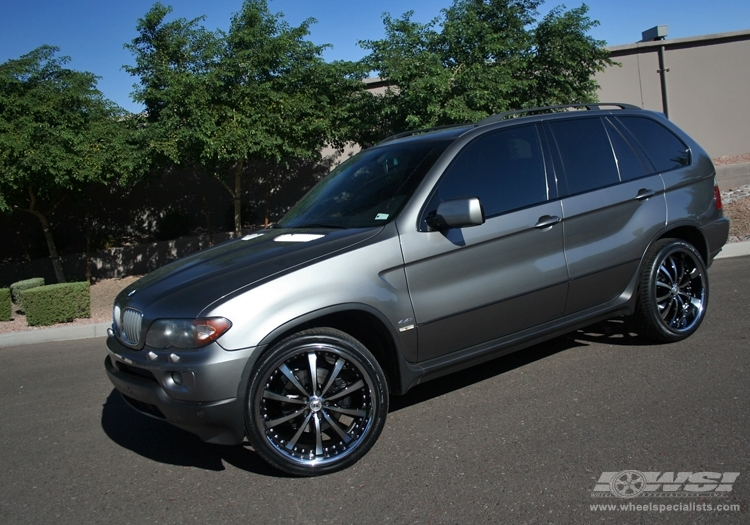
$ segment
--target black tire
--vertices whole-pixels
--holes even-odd
[[[331,328],[317,328],[298,333],[282,341],[261,357],[251,377],[247,395],[245,424],[248,437],[258,454],[277,468],[294,475],[312,476],[330,473],[349,467],[367,453],[377,440],[384,426],[388,410],[388,393],[386,380],[381,367],[365,346],[347,334]]]
[[[636,331],[642,336],[660,342],[675,342],[686,338],[696,331],[704,318],[708,303],[709,289],[707,270],[701,256],[693,246],[685,241],[673,239],[663,239],[656,242],[648,252],[642,273],[634,318]]]

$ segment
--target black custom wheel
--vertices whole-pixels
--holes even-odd
[[[261,358],[252,376],[248,390],[246,413],[246,432],[257,453],[277,468],[296,475],[310,476],[334,472],[354,464],[373,446],[383,429],[388,409],[387,385],[383,372],[371,353],[358,341],[338,330],[321,328],[300,332],[281,342]]]
[[[707,270],[702,258],[692,245],[682,240],[664,239],[655,243],[648,256],[641,280],[635,315],[636,329],[640,335],[659,341],[670,342],[682,340],[695,332],[704,318],[708,302],[709,292]]]

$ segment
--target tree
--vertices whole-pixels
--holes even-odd
[[[319,159],[322,148],[328,143],[341,145],[344,101],[363,88],[364,71],[352,64],[341,62],[329,64],[322,59],[324,47],[306,40],[313,19],[306,20],[298,27],[290,27],[280,14],[271,14],[265,0],[246,0],[239,13],[235,14],[228,33],[210,32],[200,25],[202,19],[165,21],[172,8],[156,4],[138,24],[139,36],[127,47],[136,56],[136,66],[125,69],[141,79],[133,97],[147,106],[150,143],[155,154],[177,164],[191,165],[221,181],[233,198],[235,214],[235,234],[240,235],[242,181],[250,166],[266,163],[284,164],[288,159]]]
[[[27,212],[37,217],[42,227],[57,280],[63,283],[65,279],[50,225],[49,216],[67,197],[78,195],[87,185],[95,183],[124,182],[137,173],[142,167],[129,123],[123,110],[104,98],[96,88],[97,77],[91,73],[75,71],[64,67],[70,58],[56,56],[58,48],[45,45],[19,58],[0,65],[0,210],[7,213],[15,210]]]
[[[552,9],[541,21],[537,21],[537,10],[542,0],[456,0],[438,17],[425,25],[411,21],[414,12],[408,12],[398,19],[383,15],[386,36],[383,40],[359,42],[370,53],[364,60],[371,70],[388,80],[391,87],[378,101],[378,115],[374,124],[380,136],[416,128],[475,121],[492,114],[523,107],[595,101],[597,85],[591,76],[611,63],[603,42],[592,38],[586,33],[598,23],[586,17],[588,9],[585,5],[569,11],[559,8]]]

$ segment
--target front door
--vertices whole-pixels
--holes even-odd
[[[562,316],[565,306],[568,276],[564,255],[561,205],[548,181],[540,139],[536,125],[513,127],[481,135],[460,152],[446,170],[424,214],[436,209],[440,202],[463,197],[479,197],[487,220],[480,226],[429,232],[424,224],[410,231],[401,230],[407,280],[414,308],[419,340],[419,360],[423,361],[496,339]]]

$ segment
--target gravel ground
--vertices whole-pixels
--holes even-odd
[[[744,163],[750,162],[750,152],[739,155],[718,157],[713,159],[712,160],[715,166],[719,166],[735,164]]]
[[[750,185],[728,192],[723,192],[722,196],[724,215],[730,219],[730,229],[728,242],[733,242],[750,241]]]
[[[750,241],[750,184],[737,189],[722,193],[722,198],[725,216],[729,217],[731,222],[729,242]],[[67,326],[79,324],[109,322],[111,318],[111,311],[114,298],[121,290],[141,276],[130,276],[120,279],[111,279],[98,282],[91,286],[91,319],[78,319],[70,323],[61,324],[56,326]],[[25,315],[18,314],[14,304],[13,313],[13,319],[8,322],[0,322],[0,334],[14,332],[50,328],[48,327],[29,327],[26,323]],[[750,161],[750,153],[745,155],[736,157],[724,157],[713,160],[717,165],[721,165],[722,159],[731,159],[733,163]]]

